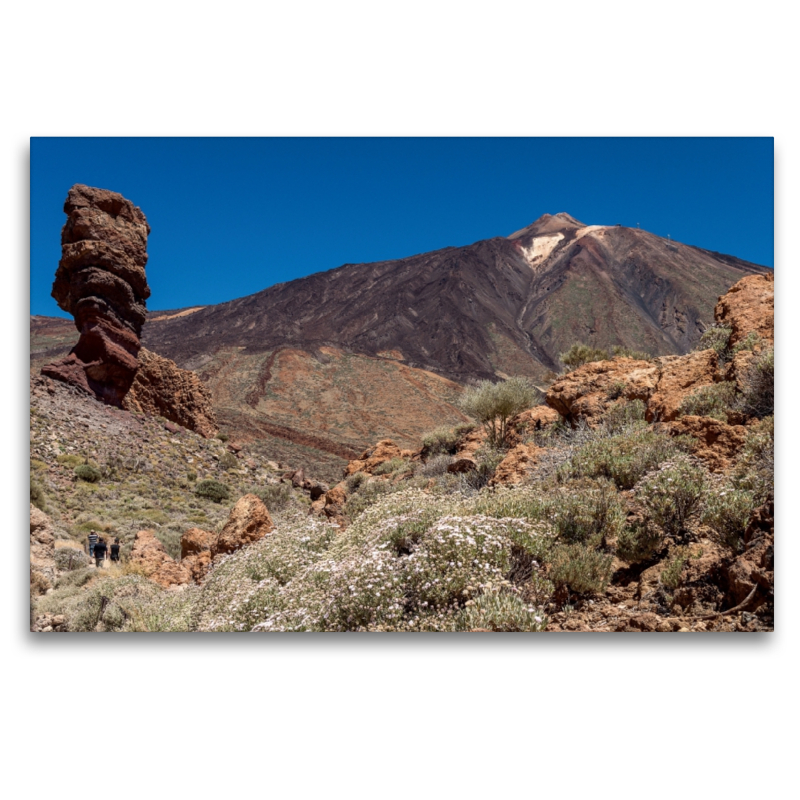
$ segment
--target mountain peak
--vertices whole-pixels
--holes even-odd
[[[513,233],[507,238],[512,240],[520,238],[524,236],[536,236],[544,234],[560,232],[577,229],[585,227],[584,223],[579,221],[566,212],[559,212],[553,215],[544,214],[532,223],[526,227]]]

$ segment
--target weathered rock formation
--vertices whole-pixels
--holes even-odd
[[[185,572],[187,579],[198,583],[202,581],[215,559],[223,555],[232,553],[259,540],[275,529],[268,510],[262,501],[256,495],[248,494],[239,499],[233,508],[223,529],[218,535],[198,528],[190,528],[181,537],[181,557],[180,566]]]
[[[69,216],[62,230],[62,255],[51,293],[62,309],[72,314],[81,338],[66,358],[42,368],[45,375],[80,387],[110,405],[120,406],[135,377],[142,329],[146,315],[146,300],[151,295],[145,274],[147,239],[150,229],[143,211],[118,193],[77,184],[69,190],[63,211]]]
[[[732,329],[729,346],[733,346],[753,332],[765,341],[774,342],[774,272],[764,274],[748,276],[735,283],[727,293],[720,297],[714,311],[716,321]]]
[[[174,362],[142,348],[139,352],[138,369],[129,391],[122,401],[122,407],[126,409],[164,417],[207,438],[215,436],[219,430],[212,406],[210,393],[200,380],[196,373],[179,368]]]
[[[215,537],[213,533],[197,528],[191,528],[184,533],[181,538],[181,565],[187,568],[193,581],[200,582],[208,571],[212,560],[211,548]]]
[[[216,557],[222,554],[231,553],[262,538],[268,533],[275,529],[268,510],[262,501],[256,495],[248,494],[239,499],[231,511],[229,518],[212,547],[212,556]]]
[[[183,565],[178,563],[169,555],[161,542],[152,531],[142,530],[137,533],[130,556],[130,561],[141,568],[144,576],[165,588],[188,583],[190,579],[190,571]]]
[[[395,458],[411,458],[414,452],[410,450],[402,450],[392,440],[380,440],[374,447],[369,448],[362,453],[359,459],[350,461],[345,471],[346,475],[362,472],[372,475],[375,468]]]

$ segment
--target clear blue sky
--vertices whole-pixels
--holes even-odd
[[[241,138],[32,138],[31,143],[31,314],[66,316],[49,296],[60,255],[60,231],[64,222],[63,203],[70,185],[81,183],[118,191],[143,209],[151,226],[147,272],[152,294],[147,307],[156,310],[217,303],[250,294],[277,283],[349,263],[385,260],[512,233],[545,213],[565,211],[585,223],[636,226],[677,240],[773,267],[773,140],[769,138]]]

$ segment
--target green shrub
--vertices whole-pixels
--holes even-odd
[[[36,507],[45,512],[47,512],[47,498],[43,487],[39,481],[35,478],[33,473],[30,473],[30,502]]]
[[[377,480],[360,483],[357,491],[348,495],[343,508],[343,512],[348,519],[353,520],[367,508],[372,505],[382,496],[390,493],[396,489],[387,481]]]
[[[292,492],[290,484],[278,483],[257,490],[254,492],[262,501],[270,511],[274,511],[285,508],[291,503],[292,497]]]
[[[431,457],[417,469],[418,474],[425,477],[435,477],[447,474],[449,465],[452,463],[453,459],[448,453],[439,453]]]
[[[701,336],[698,345],[694,348],[697,351],[712,349],[720,356],[726,354],[732,329],[724,326],[715,324],[706,329]]]
[[[369,481],[369,476],[363,472],[356,472],[347,477],[345,481],[346,489],[348,494],[352,494],[358,491],[362,485]]]
[[[609,353],[605,350],[592,347],[588,345],[576,343],[571,346],[565,353],[560,354],[559,359],[564,366],[573,369],[590,362],[609,360]]]
[[[762,341],[761,339],[755,331],[751,331],[750,333],[731,348],[731,354],[734,355],[743,351],[753,351],[757,346],[761,345]]]
[[[774,416],[769,416],[748,428],[744,444],[733,473],[735,484],[738,488],[751,491],[758,506],[774,496]]]
[[[693,463],[684,455],[662,465],[659,471],[648,476],[636,487],[636,497],[642,503],[649,519],[661,527],[667,535],[678,535],[684,532],[687,519],[693,511],[697,509],[703,496],[706,483],[706,471]]]
[[[606,390],[606,398],[610,400],[615,400],[622,396],[628,385],[623,381],[613,381]]]
[[[205,479],[198,483],[195,490],[196,495],[210,499],[216,503],[220,503],[224,500],[230,499],[230,490],[228,486],[218,481],[211,479]]]
[[[488,434],[490,444],[500,448],[505,441],[506,431],[509,420],[522,411],[535,405],[541,400],[541,394],[528,378],[514,377],[498,383],[483,381],[476,386],[465,389],[458,401],[462,410],[483,424]]]
[[[424,435],[422,439],[422,444],[424,456],[428,458],[438,454],[455,454],[460,442],[466,434],[475,429],[475,424],[459,424],[453,428],[445,427],[438,428]]]
[[[395,457],[379,465],[373,469],[373,475],[383,475],[390,474],[409,467],[409,461],[400,457]]]
[[[187,480],[190,482],[194,482],[196,481],[198,476],[196,471],[191,470],[187,472]]]
[[[745,374],[743,382],[744,385],[740,405],[745,414],[761,417],[765,417],[774,414],[774,349],[768,349],[754,356]]]
[[[91,483],[96,483],[101,479],[102,475],[99,470],[87,464],[80,464],[74,468],[74,473],[78,479]]]
[[[218,463],[220,468],[226,470],[238,467],[239,464],[238,460],[234,454],[226,451],[220,457]]]
[[[681,416],[691,415],[711,417],[723,421],[727,421],[728,412],[733,406],[736,395],[736,384],[732,382],[723,382],[701,387],[685,397],[680,404],[678,411]]]
[[[605,438],[591,440],[577,450],[559,472],[562,477],[608,477],[621,489],[630,489],[646,474],[690,445],[690,441],[683,437],[674,437],[646,428],[639,428]]]
[[[479,629],[500,632],[519,632],[526,631],[533,632],[545,630],[547,619],[542,611],[524,602],[518,595],[502,591],[500,592],[488,592],[468,602],[455,621],[454,630],[467,631]]]
[[[604,554],[582,544],[559,545],[554,552],[548,576],[556,588],[567,588],[576,594],[597,594],[604,591],[612,574],[613,558],[610,554]]]
[[[475,452],[476,469],[459,475],[460,487],[468,491],[477,491],[488,485],[497,468],[505,456],[505,452],[501,448],[486,442]]]
[[[755,493],[750,490],[738,488],[729,483],[708,494],[704,501],[701,517],[701,521],[713,530],[718,541],[737,553],[741,552],[743,545],[743,537],[751,516],[757,505]]]
[[[637,399],[630,401],[624,400],[616,403],[607,410],[603,416],[602,421],[603,427],[610,433],[619,433],[635,424],[644,422],[646,413],[646,405],[642,400]]]
[[[683,568],[688,558],[688,550],[684,547],[678,547],[674,552],[669,559],[659,576],[659,581],[664,588],[672,592],[681,585]]]
[[[82,550],[71,547],[60,547],[55,550],[54,560],[57,568],[62,571],[68,571],[81,569],[87,566],[90,561],[88,555]]]
[[[73,454],[61,454],[57,456],[57,462],[67,467],[75,467],[85,463],[85,458],[81,456]]]
[[[550,518],[555,533],[560,541],[572,544],[578,543],[587,544],[594,547],[604,544],[607,538],[617,536],[623,528],[625,520],[625,513],[613,484],[604,480],[596,481],[576,481],[561,487],[550,500],[551,509]]]
[[[638,563],[651,559],[662,546],[664,539],[664,535],[662,531],[646,521],[639,521],[622,529],[617,538],[616,553],[619,558],[631,564]]]
[[[624,357],[637,360],[648,361],[654,357],[652,355],[643,351],[634,350],[620,345],[615,345],[612,349],[613,358]]]
[[[228,441],[229,441],[230,438],[228,434],[221,432],[216,435],[216,439],[224,443]]]

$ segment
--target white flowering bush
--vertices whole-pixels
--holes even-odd
[[[649,519],[661,527],[666,535],[677,535],[684,532],[687,519],[698,507],[705,491],[707,471],[685,456],[681,456],[671,461],[664,463],[658,471],[648,476],[636,486],[636,496],[642,504]]]
[[[597,548],[609,538],[616,537],[623,528],[625,521],[625,513],[614,485],[605,479],[594,481],[574,481],[560,487],[550,499],[550,518],[554,532],[561,541],[569,543],[585,543]]]
[[[544,618],[541,607],[552,587],[544,576],[544,563],[552,549],[552,538],[541,523],[526,519],[478,515],[467,507],[475,500],[412,489],[387,495],[363,511],[350,527],[343,531],[333,525],[308,518],[294,517],[257,543],[227,557],[213,567],[195,602],[195,628],[200,630],[257,631],[447,631],[467,629],[476,613],[496,614],[489,629],[541,630]],[[477,610],[465,614],[485,593],[501,591],[508,597],[478,605]],[[503,608],[507,612],[505,624],[498,615]]]
[[[715,491],[709,492],[704,500],[701,516],[701,521],[713,530],[717,539],[736,553],[740,552],[743,546],[743,537],[751,516],[757,505],[755,491],[736,487],[732,482],[724,482],[714,487]]]
[[[528,631],[543,631],[549,621],[540,609],[525,602],[519,595],[506,591],[490,591],[473,600],[468,601],[465,607],[454,620],[454,629],[461,631],[484,630],[495,632]]]

